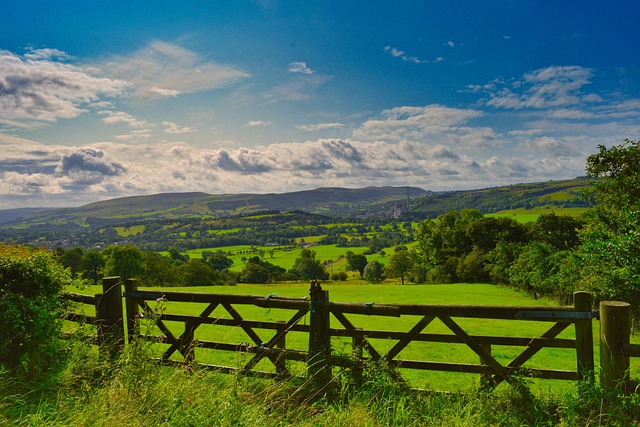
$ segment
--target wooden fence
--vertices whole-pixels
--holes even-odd
[[[106,357],[116,357],[127,341],[139,338],[166,343],[166,348],[158,360],[168,365],[197,363],[196,349],[238,352],[251,356],[239,367],[210,364],[198,364],[204,368],[276,379],[292,377],[289,361],[305,362],[306,375],[322,384],[330,384],[334,367],[349,368],[356,383],[362,379],[362,370],[366,361],[384,363],[394,368],[479,374],[481,388],[491,389],[504,382],[519,386],[518,376],[546,379],[579,380],[594,374],[594,350],[592,320],[601,313],[600,358],[600,376],[603,386],[612,388],[625,384],[628,389],[636,386],[629,381],[629,357],[640,357],[640,346],[630,344],[630,312],[628,303],[602,302],[599,311],[592,311],[592,295],[583,291],[575,293],[573,306],[523,307],[356,303],[330,302],[328,292],[317,283],[312,283],[308,297],[302,298],[138,290],[134,279],[125,281],[123,294],[120,277],[103,278],[103,293],[92,296],[69,294],[68,298],[76,302],[95,305],[96,316],[69,313],[67,319],[95,324],[98,330],[97,341]],[[476,335],[466,332],[461,320],[466,318],[541,322],[546,325],[542,334],[524,337]],[[401,359],[399,354],[413,342],[464,345],[477,355],[477,363]],[[524,365],[543,348],[557,348],[575,350],[575,369],[534,368]],[[379,330],[360,328],[355,324],[354,315],[382,317],[410,317],[418,320],[408,331]],[[221,342],[196,339],[194,334],[203,324],[240,328],[251,342]],[[242,318],[238,306],[251,306],[286,311],[288,320],[271,321]],[[199,314],[181,314],[155,310],[151,305],[167,302],[197,303],[202,309]],[[496,346],[522,348],[518,355],[506,363],[491,353]],[[308,345],[298,349],[288,347],[286,338],[292,333],[303,334],[308,337]],[[345,338],[351,341],[350,355],[332,353],[332,341]],[[161,332],[160,337],[140,333],[140,319],[151,321]],[[425,329],[437,318],[450,333],[426,333]],[[256,368],[265,359],[273,366],[270,370]],[[404,381],[398,369],[391,369],[398,381]],[[212,314],[221,307],[225,316]],[[565,329],[574,333],[565,333],[565,338],[558,337]],[[176,321],[183,326],[176,333]],[[388,343],[381,352],[381,342]]]

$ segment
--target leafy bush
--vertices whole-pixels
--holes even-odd
[[[61,322],[62,303],[59,297],[61,290],[72,281],[71,274],[58,263],[53,253],[43,250],[20,246],[11,246],[0,244],[0,365],[12,371],[18,372],[34,379],[44,372],[51,370],[59,365],[61,347],[59,337]]]

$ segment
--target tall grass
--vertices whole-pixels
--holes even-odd
[[[604,394],[595,383],[584,383],[575,391],[542,395],[529,394],[526,387],[504,389],[490,393],[473,392],[441,393],[415,392],[398,383],[384,365],[372,364],[365,366],[363,383],[356,386],[347,371],[337,372],[332,382],[319,389],[315,382],[299,379],[277,383],[259,379],[206,371],[186,365],[179,368],[164,367],[148,361],[149,344],[139,341],[129,346],[115,363],[109,363],[97,355],[95,348],[80,342],[73,343],[66,369],[47,387],[23,383],[0,372],[0,424],[23,426],[160,426],[281,426],[288,425],[311,426],[494,426],[553,425],[575,426],[596,425],[636,425],[640,420],[640,402],[637,396],[623,397]]]

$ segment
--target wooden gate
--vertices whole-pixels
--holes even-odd
[[[273,295],[263,296],[137,290],[135,279],[126,281],[123,294],[119,278],[106,278],[103,283],[103,293],[95,296],[98,309],[96,322],[100,325],[100,342],[109,347],[110,354],[135,337],[162,343],[165,347],[157,360],[168,365],[180,364],[190,366],[198,362],[200,349],[245,353],[248,357],[241,366],[198,364],[204,368],[277,379],[288,378],[299,373],[300,369],[292,371],[287,361],[304,362],[303,374],[325,383],[330,382],[334,367],[350,368],[356,379],[362,377],[362,366],[367,361],[389,365],[399,381],[403,381],[402,372],[407,369],[466,373],[480,375],[482,388],[490,389],[503,382],[517,384],[514,375],[545,379],[580,380],[593,374],[594,369],[592,320],[599,313],[591,310],[591,294],[581,292],[574,294],[574,305],[555,307],[529,307],[385,304],[330,302],[328,292],[317,283],[312,284],[308,298],[286,298]],[[520,336],[481,335],[466,331],[461,318],[496,320],[515,320],[529,322],[542,322],[548,326],[538,336]],[[477,356],[477,363],[406,359],[401,352],[413,343],[458,344],[468,348]],[[558,348],[575,350],[575,369],[531,368],[526,365],[543,348]],[[196,338],[196,333],[204,325],[228,326],[242,332],[248,341],[226,342],[222,339],[206,340]],[[363,316],[416,319],[408,330],[387,330],[360,326]],[[260,320],[242,317],[240,306],[252,306],[284,313],[278,320]],[[189,314],[153,310],[152,304],[170,304],[175,302],[199,304],[202,308]],[[497,346],[520,347],[518,354],[506,363],[491,352]],[[140,319],[149,319],[160,330],[160,335],[152,336],[139,332]],[[351,340],[349,352],[331,351],[337,340]],[[449,333],[429,331],[437,318]],[[290,346],[289,335],[296,333],[298,348]],[[565,330],[573,331],[568,338],[558,337]],[[270,369],[257,368],[264,359]],[[306,337],[304,345],[300,346],[300,335]],[[125,299],[125,311],[119,302]]]

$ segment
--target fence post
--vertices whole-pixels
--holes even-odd
[[[575,323],[576,348],[577,370],[578,380],[586,380],[593,379],[594,371],[593,331],[592,322],[592,318],[578,318]],[[587,292],[574,292],[574,310],[577,312],[591,312],[592,308],[592,295]]]
[[[112,360],[117,358],[118,352],[122,350],[124,343],[124,329],[122,299],[122,291],[120,283],[120,277],[107,277],[102,280],[103,291],[102,295],[98,297],[96,307],[96,312],[98,320],[98,340],[102,353]]]
[[[285,378],[288,374],[286,363],[286,360],[283,356],[281,352],[276,358],[275,361],[276,372],[279,378]],[[283,350],[286,348],[286,335],[282,335],[282,336],[275,344],[275,348]],[[277,321],[277,325],[276,334],[279,334],[283,332],[286,325],[286,321]]]
[[[192,364],[195,360],[195,340],[194,338],[195,334],[195,330],[199,326],[199,322],[194,319],[187,319],[185,322],[185,328],[184,333],[180,341],[180,351],[183,355],[184,359],[187,364]]]
[[[310,291],[309,347],[307,361],[307,369],[309,377],[314,379],[316,383],[324,386],[329,384],[332,379],[332,369],[327,360],[331,353],[330,336],[330,318],[327,304],[329,301],[329,296],[328,291],[322,289],[318,281],[312,281]]]
[[[364,380],[363,375],[363,353],[364,337],[362,332],[362,328],[356,328],[354,334],[352,338],[352,359],[353,357],[352,374],[353,378],[355,387],[360,388],[363,384]]]
[[[125,296],[126,317],[127,325],[127,342],[131,343],[136,336],[138,335],[139,331],[139,327],[136,321],[138,316],[139,310],[138,302],[131,298]],[[125,293],[136,292],[137,290],[137,279],[127,279],[125,282]]]
[[[630,358],[625,352],[625,348],[629,345],[631,329],[631,317],[630,304],[624,302],[612,301],[601,301],[600,306],[600,380],[601,385],[605,390],[612,391],[621,387],[624,392],[626,383],[629,378]]]
[[[493,378],[493,372],[489,366],[487,365],[487,361],[482,358],[479,359],[483,369],[480,375],[480,391],[488,391],[492,390],[495,385]],[[491,355],[491,344],[480,344],[480,347],[489,355]]]

